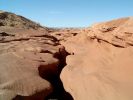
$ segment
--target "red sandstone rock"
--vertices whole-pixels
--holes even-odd
[[[22,100],[20,99],[27,100],[44,100],[46,96],[47,96],[53,92],[53,85],[49,80],[49,78],[51,78],[58,74],[59,67],[59,63],[60,63],[59,59],[54,56],[58,54],[59,57],[61,53],[59,49],[60,49],[60,45],[57,39],[48,33],[47,29],[40,26],[29,20],[11,13],[3,12],[5,13],[0,13],[0,21],[2,25],[1,27],[0,25],[0,100],[13,100],[11,99],[18,100]],[[15,24],[13,27],[8,24]],[[27,25],[23,25],[23,20],[26,24]],[[35,26],[35,30],[34,27],[28,27],[30,26]],[[14,18],[13,22],[12,18]]]
[[[133,43],[133,39],[132,35],[133,31],[132,29],[133,25],[133,19],[131,18],[123,18],[125,19],[121,19],[103,23],[95,25],[87,29],[80,34],[75,37],[73,37],[66,42],[62,43],[66,48],[67,52],[72,52],[75,54],[73,55],[69,55],[66,60],[67,64],[65,68],[63,70],[61,74],[61,78],[63,82],[65,89],[73,96],[74,100],[132,100],[133,96],[132,97],[133,87],[133,55],[133,46],[132,48]]]

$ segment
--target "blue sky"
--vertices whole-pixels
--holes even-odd
[[[133,0],[0,0],[0,9],[3,10],[8,11],[24,16],[41,24],[45,26],[52,27],[85,27],[89,26],[94,23],[99,22],[105,21],[118,18],[130,16],[133,16]]]

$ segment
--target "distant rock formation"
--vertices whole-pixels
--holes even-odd
[[[15,28],[30,29],[37,29],[35,30],[40,29],[44,29],[44,27],[43,27],[37,23],[34,22],[30,20],[25,18],[22,16],[17,15],[9,12],[0,11],[0,26],[10,27]],[[45,29],[47,29],[46,26]]]

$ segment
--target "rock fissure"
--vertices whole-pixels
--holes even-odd
[[[46,100],[52,100],[50,99],[61,100],[73,100],[73,97],[69,93],[65,91],[63,84],[60,78],[60,75],[62,70],[66,65],[66,58],[69,54],[65,49],[64,45],[63,47],[62,45],[60,49],[59,47],[59,52],[54,54],[54,57],[58,59],[59,61],[58,69],[56,73],[51,73],[54,75],[48,75],[48,77],[44,77],[47,76],[42,74],[47,73],[50,71],[43,72],[43,73],[39,75],[45,79],[47,79],[49,82],[50,80],[50,82],[53,86],[53,91],[50,95],[46,97]],[[52,77],[49,77],[50,76]]]

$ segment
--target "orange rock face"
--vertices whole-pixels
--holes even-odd
[[[47,29],[40,26],[22,17],[9,13],[0,13],[0,19],[1,23],[0,30],[0,100],[44,100],[48,95],[52,93],[55,87],[54,87],[51,79],[56,80],[54,77],[59,75],[59,67],[60,61],[59,57],[63,55],[65,51],[64,47],[60,45],[57,39],[49,34],[48,33]],[[9,26],[10,22],[14,23],[16,25],[14,26]],[[22,21],[26,21],[26,25],[23,25]],[[12,22],[11,18],[14,18],[13,22]],[[37,27],[34,30],[33,26]],[[30,25],[31,27],[28,26]]]
[[[132,100],[133,96],[132,97],[133,87],[133,46],[132,48],[133,42],[133,28],[132,30],[133,24],[133,18],[122,18],[124,19],[115,20],[108,22],[97,24],[87,29],[83,30],[81,34],[79,34],[75,37],[73,37],[62,43],[66,48],[68,52],[72,53],[74,55],[69,55],[66,60],[67,65],[66,65],[61,74],[61,78],[63,82],[65,89],[73,96],[74,100]]]
[[[21,35],[7,36],[1,36],[1,37],[5,38],[1,40],[0,47],[0,72],[1,70],[0,77],[0,100],[10,100],[14,98],[18,95],[23,96],[25,97],[35,95],[33,94],[39,93],[43,91],[43,95],[41,96],[44,96],[42,100],[49,94],[52,92],[53,88],[50,82],[48,81],[52,76],[57,74],[58,72],[59,59],[54,57],[55,53],[59,53],[59,47],[60,49],[58,42],[51,36],[47,34],[31,30],[34,32],[39,35],[35,36],[33,35],[31,31],[24,31],[28,34],[25,36]]]

